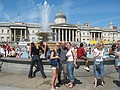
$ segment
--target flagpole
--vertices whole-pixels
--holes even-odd
[[[19,10],[18,12],[18,23],[19,21]]]

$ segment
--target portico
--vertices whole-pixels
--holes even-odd
[[[78,39],[78,34],[77,29],[73,28],[69,29],[65,28],[56,28],[52,29],[54,31],[51,31],[55,33],[55,35],[53,38],[53,41],[62,41],[62,40],[66,41],[77,42],[78,41],[77,37]]]
[[[26,32],[26,27],[20,27],[16,26],[18,27],[13,26],[15,27],[12,26],[10,27],[11,31],[11,39],[13,40],[10,40],[16,42],[17,41],[21,41],[25,40],[27,35],[26,34],[27,30]]]

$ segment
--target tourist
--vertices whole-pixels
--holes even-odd
[[[87,65],[83,68],[87,71],[89,71],[89,61],[87,56],[87,52],[86,54],[85,50],[83,46],[83,42],[82,44],[81,42],[79,48],[77,48],[77,57],[78,59],[82,59],[85,60],[86,64]]]
[[[12,48],[10,52],[10,54],[8,54],[8,57],[16,57],[16,52],[14,48]]]
[[[116,51],[116,44],[113,44],[109,50],[109,56],[111,57],[115,57]]]
[[[118,56],[116,51],[117,49],[116,44],[113,44],[109,50],[109,55],[112,59],[113,57],[115,61],[115,69],[118,70],[117,64],[118,66]]]
[[[36,61],[37,63],[37,64],[41,72],[43,79],[47,78],[46,77],[45,73],[44,72],[43,66],[40,59],[39,52],[39,47],[35,46],[35,45],[32,41],[31,46],[31,50],[30,54],[32,58],[31,61],[31,63],[29,73],[28,78],[32,78],[33,76],[33,67],[35,64]]]
[[[63,69],[64,81],[64,85],[66,83],[67,79],[67,62],[66,64],[67,57],[66,56],[67,50],[65,41],[62,41],[61,43],[61,47],[59,44],[60,48],[60,51],[59,49],[60,53],[59,52],[60,56],[60,63],[59,61],[60,65],[59,63],[60,67],[59,65],[58,78],[58,86],[61,86],[62,82],[61,81],[61,73]]]
[[[40,43],[40,47],[42,47],[44,51],[45,58],[48,59],[50,56],[50,49],[48,45],[47,46],[46,42],[41,41]]]
[[[94,58],[94,53],[91,47],[90,46],[87,52],[87,57],[90,58]]]
[[[77,67],[76,60],[76,55],[74,49],[72,48],[72,44],[69,42],[68,41],[66,45],[68,50],[66,54],[67,60],[67,70],[68,78],[70,82],[67,84],[64,85],[69,88],[73,88],[74,80],[74,66]]]
[[[21,55],[21,50],[20,46],[16,46],[18,47],[14,47],[16,52],[16,56],[18,59]]]
[[[117,66],[118,68],[119,80],[120,82],[120,40],[118,40],[117,43],[117,51],[118,61],[119,59],[118,64]]]
[[[26,49],[26,50],[28,54],[28,58],[30,58],[30,44],[27,44]]]
[[[0,57],[5,57],[5,47],[4,49],[3,45],[0,45]]]
[[[94,87],[97,87],[97,82],[99,78],[101,81],[101,85],[104,86],[105,86],[104,83],[104,68],[103,59],[104,51],[102,43],[98,43],[97,42],[96,47],[94,50],[94,59],[95,57],[94,61],[93,70],[94,71],[95,83]]]
[[[56,45],[55,47],[52,51],[51,49],[50,59],[50,63],[52,71],[52,75],[51,86],[51,90],[55,90],[55,83],[58,72],[59,66],[59,62],[58,61],[60,57],[59,56],[58,52],[57,51],[59,48],[57,44]]]
[[[5,46],[6,58],[10,52],[11,49],[9,45],[7,45],[9,44],[5,42]]]

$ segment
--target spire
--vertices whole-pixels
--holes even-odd
[[[110,29],[113,29],[113,25],[112,21],[110,21],[109,26]]]

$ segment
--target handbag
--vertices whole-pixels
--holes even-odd
[[[50,59],[49,64],[52,66],[57,66],[57,64],[58,60],[56,59]]]
[[[74,69],[79,69],[80,65],[80,63],[76,62],[77,66],[73,66],[76,68]]]

